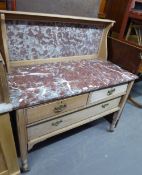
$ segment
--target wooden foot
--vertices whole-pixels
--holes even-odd
[[[30,171],[28,163],[28,162],[27,158],[26,160],[22,161],[22,163],[21,167],[22,165],[21,170],[22,172],[26,172]]]
[[[114,132],[114,126],[113,128],[111,124],[110,127],[106,130],[109,132]]]
[[[114,130],[116,127],[117,122],[119,115],[119,111],[118,111],[113,114],[113,118],[112,123],[111,123],[109,128],[108,131],[110,132],[114,132]]]

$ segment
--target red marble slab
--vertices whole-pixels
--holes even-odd
[[[73,56],[98,54],[98,53],[101,40],[104,28],[105,28],[104,24],[100,25],[100,24],[89,25],[85,24],[73,24],[69,23],[49,22],[26,21],[12,20],[14,21],[6,21],[6,28],[9,54],[10,56],[10,60],[31,60],[40,58],[44,59],[53,58]]]
[[[11,102],[14,109],[26,107],[42,103],[64,98],[96,90],[108,87],[131,81],[137,78],[135,75],[124,70],[108,61],[92,60],[83,60],[78,62],[76,61],[65,62],[51,63],[40,65],[34,65],[19,67],[12,71],[10,75],[8,76],[10,93]]]

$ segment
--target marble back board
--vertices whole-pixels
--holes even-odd
[[[101,52],[101,48],[103,48],[104,54],[107,50],[106,43],[107,37],[107,33],[114,23],[114,21],[91,18],[76,17],[72,16],[56,15],[35,13],[21,12],[14,12],[0,11],[1,17],[1,24],[5,31],[1,31],[5,36],[4,40],[2,44],[5,45],[4,52],[8,52],[6,58],[5,57],[6,62],[17,61],[34,60],[41,59],[58,58],[62,58],[78,56],[84,56],[97,55]],[[106,54],[105,54],[105,58],[106,60]]]
[[[92,25],[74,24],[68,24],[56,22],[45,22],[13,21],[6,21],[7,34],[8,38],[8,49],[11,61],[22,60],[28,60],[42,58],[46,59],[51,58],[65,57],[72,56],[88,55],[97,54],[99,49],[103,31],[103,26]]]

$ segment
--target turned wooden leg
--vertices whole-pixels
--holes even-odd
[[[17,125],[18,131],[19,144],[20,150],[21,166],[22,171],[25,172],[29,171],[28,160],[28,153],[27,144],[28,146],[27,137],[26,122],[26,118],[25,111],[22,109],[18,110],[16,112]]]
[[[28,159],[26,158],[22,159],[21,157],[21,170],[22,172],[26,172],[30,170],[29,167],[28,163]]]
[[[129,83],[127,88],[127,92],[126,93],[122,98],[119,105],[120,106],[120,110],[114,113],[113,115],[113,119],[109,129],[110,132],[113,132],[117,125],[121,116],[123,110],[125,105],[130,92],[134,82],[133,81]]]

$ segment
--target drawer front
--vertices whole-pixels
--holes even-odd
[[[119,103],[121,98],[117,98],[98,105],[84,109],[85,110],[78,111],[68,115],[55,119],[33,126],[29,127],[28,130],[28,139],[29,141],[35,139],[39,137],[50,133],[60,129],[63,128],[64,128],[70,125],[86,119],[90,117],[92,117],[101,113],[107,111],[116,107],[118,107]]]
[[[112,99],[117,97],[118,96],[125,94],[127,89],[128,84],[124,84],[126,85],[122,85],[114,87],[101,90],[90,93],[88,104],[98,103],[104,101]]]
[[[32,124],[30,123],[36,122],[43,119],[54,116],[61,114],[62,114],[68,111],[72,111],[76,109],[81,107],[86,106],[87,101],[88,97],[88,94],[83,94],[85,95],[81,95],[77,96],[62,100],[60,100],[50,103],[46,104],[31,108],[26,109],[27,119],[27,124]]]

